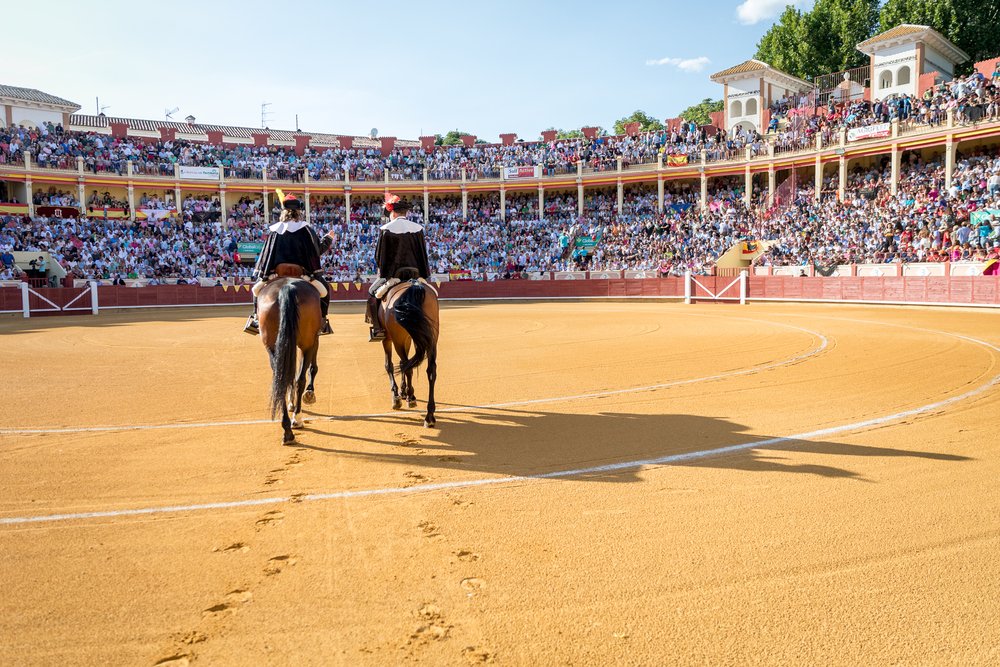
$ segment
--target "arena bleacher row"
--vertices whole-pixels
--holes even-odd
[[[342,180],[346,173],[352,181],[383,180],[387,170],[394,180],[421,180],[425,169],[432,180],[459,179],[463,168],[470,179],[499,177],[500,168],[541,165],[545,174],[575,173],[577,162],[597,171],[616,169],[619,156],[625,166],[656,161],[658,153],[699,156],[705,150],[707,162],[732,159],[749,147],[754,155],[765,153],[768,140],[781,150],[814,146],[817,132],[831,141],[841,129],[899,120],[904,126],[943,124],[949,109],[954,111],[958,124],[1000,118],[1000,97],[995,86],[1000,73],[988,80],[978,73],[927,89],[922,96],[899,95],[884,103],[861,101],[820,107],[821,113],[811,113],[805,123],[783,123],[809,104],[807,97],[776,101],[771,108],[770,139],[738,126],[730,133],[721,128],[685,122],[668,130],[631,136],[564,139],[508,145],[436,146],[432,152],[422,147],[395,149],[383,157],[377,148],[309,150],[301,157],[290,147],[222,146],[181,140],[150,143],[137,138],[108,136],[94,132],[71,131],[52,123],[35,128],[12,127],[0,130],[0,164],[23,164],[25,152],[39,168],[75,169],[80,157],[87,172],[123,174],[130,160],[135,174],[168,175],[174,174],[174,165],[222,167],[227,178],[260,178],[265,170],[271,179],[301,182],[307,170],[312,181]]]
[[[701,212],[691,191],[667,192],[669,207],[658,214],[655,191],[632,190],[626,194],[623,214],[618,214],[613,190],[586,196],[583,216],[577,216],[577,202],[570,196],[546,200],[546,216],[538,218],[538,198],[525,195],[510,200],[507,220],[500,221],[498,196],[486,195],[470,200],[468,220],[463,220],[460,197],[433,198],[426,227],[431,264],[438,274],[456,270],[514,278],[526,272],[589,270],[652,270],[663,274],[710,273],[717,258],[737,243],[753,239],[768,248],[754,263],[773,266],[828,265],[856,263],[984,261],[997,258],[1000,245],[1000,158],[996,151],[981,150],[961,156],[950,184],[945,183],[942,160],[927,162],[915,156],[904,164],[896,197],[889,193],[887,164],[852,171],[843,201],[829,195],[817,203],[810,183],[797,190],[790,205],[780,210],[763,206],[767,191],[756,192],[748,210],[739,177],[718,182],[710,195],[708,210]],[[266,235],[267,213],[247,198],[235,204],[223,216],[196,220],[196,213],[219,213],[217,202],[189,198],[183,203],[184,217],[136,222],[83,216],[78,219],[1,217],[0,248],[23,252],[47,252],[76,277],[111,279],[117,275],[162,281],[200,277],[236,282],[249,279],[250,266],[241,262],[237,250],[240,243],[261,241]],[[372,274],[377,226],[382,223],[380,202],[373,200],[352,207],[351,222],[345,222],[343,198],[316,202],[316,227],[336,233],[337,243],[323,259],[329,275],[339,281]],[[573,243],[579,237],[598,241],[592,255],[574,252]],[[0,279],[14,279],[15,267],[4,266]],[[837,192],[833,176],[824,185],[824,191]]]

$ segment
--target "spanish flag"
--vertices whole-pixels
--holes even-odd
[[[667,160],[667,166],[680,166],[688,164],[688,155],[668,155]]]

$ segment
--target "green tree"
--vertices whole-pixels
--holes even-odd
[[[902,24],[929,25],[969,54],[971,61],[959,66],[959,73],[970,72],[974,63],[1000,56],[1000,0],[888,0],[881,9],[878,32],[883,32]]]
[[[566,139],[583,138],[584,136],[580,129],[566,130],[552,126],[546,128],[545,132],[552,131],[557,131],[556,139]],[[540,135],[538,141],[542,141],[542,137]]]
[[[621,135],[625,134],[625,124],[640,122],[640,132],[655,131],[661,131],[665,129],[664,125],[657,119],[650,116],[641,110],[637,110],[630,116],[615,121],[614,128],[616,135]]]
[[[789,5],[778,20],[761,39],[754,57],[794,76],[809,80],[821,75],[862,66],[868,62],[868,57],[857,50],[855,46],[875,34],[879,26],[879,0],[818,0],[810,11],[800,11]]]
[[[471,133],[455,130],[447,133],[446,135],[436,134],[435,145],[443,145],[447,146],[456,145],[460,145],[463,143],[461,139],[461,135],[468,135]]]
[[[689,122],[693,121],[701,125],[707,125],[712,122],[708,114],[724,110],[724,103],[722,100],[714,101],[706,97],[703,101],[696,105],[691,106],[681,112],[680,117]]]

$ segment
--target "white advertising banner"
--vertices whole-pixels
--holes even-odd
[[[184,179],[205,180],[214,180],[218,181],[220,178],[220,167],[179,166],[179,172],[180,178]]]
[[[519,166],[517,167],[505,167],[503,170],[503,174],[504,180],[510,180],[528,178],[539,178],[539,166]]]
[[[889,137],[891,134],[891,123],[881,123],[852,129],[848,130],[847,137],[848,141],[854,141],[862,139],[881,137]]]

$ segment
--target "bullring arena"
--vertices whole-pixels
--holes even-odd
[[[753,302],[746,306],[650,299],[548,301],[444,301],[439,355],[437,429],[423,429],[420,409],[393,413],[380,350],[367,344],[360,303],[335,304],[330,314],[335,334],[321,340],[316,402],[295,447],[280,446],[280,427],[266,415],[269,370],[259,341],[240,333],[246,307],[121,310],[54,318],[4,316],[0,450],[1,637],[4,664],[257,665],[469,664],[550,665],[672,664],[987,665],[1000,663],[998,455],[996,433],[1000,348],[996,309]],[[418,370],[417,395],[423,408],[427,380]]]

